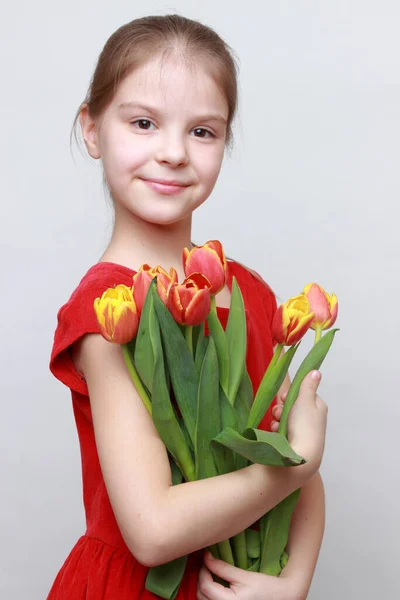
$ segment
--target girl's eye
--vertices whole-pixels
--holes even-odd
[[[130,123],[133,125],[138,124],[139,127],[138,128],[142,130],[147,131],[149,130],[149,125],[153,125],[153,124],[150,120],[144,119],[139,119]]]
[[[196,135],[196,137],[204,138],[208,137],[205,135],[201,135],[202,133],[207,134],[212,137],[215,137],[215,135],[211,132],[210,131],[203,128],[196,128],[193,132],[200,133],[200,135]]]

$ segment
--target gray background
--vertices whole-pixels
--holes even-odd
[[[399,424],[398,317],[399,202],[400,68],[399,3],[392,1],[281,2],[183,1],[172,4],[148,1],[143,12],[124,1],[2,2],[0,7],[1,125],[0,145],[2,306],[0,460],[2,487],[0,497],[0,596],[8,600],[44,600],[59,568],[84,528],[79,451],[69,392],[48,372],[48,364],[58,311],[88,268],[99,259],[111,232],[111,214],[103,195],[100,166],[75,152],[76,165],[70,157],[69,130],[78,105],[82,101],[97,58],[108,36],[121,25],[144,14],[178,12],[214,27],[240,56],[241,113],[236,126],[236,147],[231,157],[227,157],[212,197],[195,213],[193,239],[199,243],[217,237],[223,241],[227,254],[259,271],[283,300],[298,293],[307,282],[316,281],[338,295],[340,305],[339,332],[324,366],[320,393],[330,408],[326,452],[321,470],[327,495],[327,525],[323,544],[309,599],[314,600],[398,598],[399,477],[396,436]]]

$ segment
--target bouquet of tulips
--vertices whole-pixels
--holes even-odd
[[[313,283],[306,286],[301,294],[288,300],[277,309],[272,325],[273,335],[277,344],[273,357],[254,396],[252,385],[246,366],[246,320],[242,294],[236,279],[232,277],[232,290],[228,320],[225,330],[218,317],[215,296],[225,285],[228,273],[226,260],[221,243],[215,240],[189,250],[183,249],[184,282],[179,283],[175,269],[171,268],[169,273],[160,266],[153,268],[144,263],[133,277],[132,286],[118,285],[108,289],[93,303],[100,331],[107,340],[121,345],[127,368],[169,454],[173,485],[232,472],[253,463],[286,467],[304,464],[306,460],[295,453],[287,441],[287,424],[289,412],[298,395],[301,381],[312,369],[319,369],[333,341],[337,328],[322,335],[323,331],[331,328],[337,317],[338,303],[335,295],[330,296],[318,285]],[[278,576],[289,558],[285,550],[288,539],[290,520],[300,494],[298,489],[260,519],[258,529],[250,528],[209,548],[213,555],[241,568]],[[278,432],[265,431],[257,428],[280,388],[302,338],[309,328],[316,332],[314,345],[301,364],[292,382],[285,401]],[[187,556],[149,570],[146,582],[147,589],[168,600],[175,598],[185,570]],[[290,348],[283,353],[284,345]]]

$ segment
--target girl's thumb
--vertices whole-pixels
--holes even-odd
[[[301,387],[302,392],[301,396],[305,398],[315,398],[316,391],[321,379],[321,375],[320,371],[314,370],[307,374],[307,375],[302,382]]]

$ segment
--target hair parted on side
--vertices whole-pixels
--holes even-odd
[[[208,72],[224,95],[228,105],[228,118],[226,134],[226,145],[229,150],[232,146],[232,123],[237,112],[238,98],[238,88],[237,77],[239,69],[233,50],[213,29],[199,22],[177,14],[148,16],[136,19],[120,27],[108,39],[98,59],[85,99],[79,108],[74,119],[70,139],[75,135],[75,140],[79,143],[76,131],[82,104],[87,104],[89,113],[93,119],[98,119],[110,103],[124,78],[153,58],[160,57],[163,61],[171,57],[182,59],[188,68],[193,68],[200,63]]]

